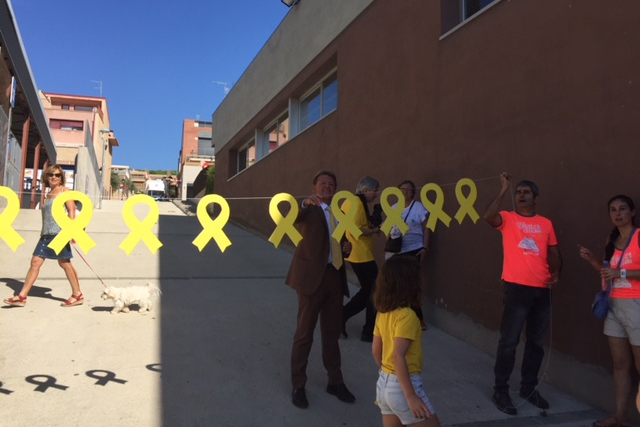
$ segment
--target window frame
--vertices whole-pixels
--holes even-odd
[[[440,42],[441,41],[459,29],[480,16],[489,10],[493,7],[502,2],[502,0],[494,0],[490,3],[477,11],[476,13],[465,18],[466,5],[469,0],[458,0],[459,2],[460,15],[458,24],[454,26],[439,37]]]
[[[339,78],[338,73],[338,68],[336,67],[327,73],[315,84],[301,96],[297,99],[298,121],[297,125],[298,131],[296,135],[303,132],[315,124],[319,122],[325,117],[339,108],[338,97]],[[302,104],[306,100],[318,90],[320,90],[318,96],[320,100],[320,117],[315,121],[303,126]],[[335,77],[332,83],[336,82],[336,107],[329,111],[325,111],[325,98],[324,100],[325,87],[324,83],[332,77]]]
[[[249,168],[255,164],[258,160],[256,140],[255,135],[244,144],[237,150],[236,168],[237,172],[236,175]],[[252,143],[255,148],[253,163],[249,164],[248,160],[245,157],[245,167],[240,170],[240,163],[241,155],[242,151],[247,150],[247,155]]]

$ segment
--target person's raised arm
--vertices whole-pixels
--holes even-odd
[[[494,228],[499,227],[502,223],[502,219],[499,213],[499,208],[505,194],[509,191],[511,177],[508,173],[504,172],[500,175],[501,185],[500,190],[494,199],[488,207],[485,212],[483,216],[486,221]]]

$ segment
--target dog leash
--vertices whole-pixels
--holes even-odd
[[[94,270],[89,263],[82,254],[77,248],[75,243],[73,243],[72,246],[74,248],[76,252],[84,262],[90,269],[94,274],[100,281],[105,288],[107,287],[107,286]]]

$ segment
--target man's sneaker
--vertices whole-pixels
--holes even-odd
[[[498,410],[505,413],[509,415],[517,415],[517,411],[512,402],[508,392],[494,392],[493,399],[492,399],[496,406]]]
[[[536,389],[529,391],[521,389],[519,395],[524,399],[528,401],[535,406],[541,409],[548,409],[549,405],[548,401],[542,397]]]

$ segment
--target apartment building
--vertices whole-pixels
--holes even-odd
[[[634,168],[623,161],[640,153],[640,127],[638,123],[640,88],[636,81],[640,58],[628,44],[640,38],[640,2],[621,0],[614,7],[597,0],[480,1],[476,0],[302,0],[292,9],[215,112],[216,193],[245,200],[230,200],[232,220],[269,236],[274,226],[268,214],[268,202],[248,198],[286,192],[299,196],[310,193],[312,175],[321,168],[337,172],[339,189],[354,190],[360,177],[371,174],[387,188],[409,178],[420,186],[434,182],[443,188],[442,212],[452,217],[460,206],[454,184],[462,178],[474,178],[478,193],[474,208],[481,213],[499,190],[499,173],[509,170],[516,179],[531,179],[540,186],[539,213],[554,220],[565,262],[562,284],[554,294],[552,361],[547,371],[550,382],[596,405],[604,405],[612,390],[593,390],[584,384],[609,384],[609,348],[589,310],[599,280],[575,253],[577,242],[600,250],[610,227],[605,203],[613,194],[624,193],[640,201]],[[432,323],[478,347],[495,353],[502,307],[500,235],[485,223],[466,220],[461,225],[454,221],[448,227],[440,222],[433,237],[426,272],[427,311]],[[376,241],[378,261],[382,261],[383,236]],[[513,209],[506,198],[503,208]]]
[[[130,177],[131,181],[134,185],[136,193],[144,193],[146,181],[149,179],[149,175],[147,171],[143,170],[138,170],[132,169],[130,172]]]
[[[58,163],[66,170],[77,173],[77,161],[80,148],[87,147],[98,188],[98,195],[102,191],[103,197],[108,197],[111,193],[111,185],[110,178],[114,147],[120,146],[111,127],[107,99],[103,97],[97,97],[50,93],[41,91],[41,99],[49,120],[49,125],[59,154]],[[73,183],[67,183],[72,188],[76,188]],[[96,192],[95,188],[91,193]]]
[[[22,208],[34,208],[42,198],[39,184],[34,185],[28,175],[40,177],[43,169],[57,161],[57,152],[48,125],[45,113],[38,96],[37,88],[21,38],[17,22],[9,1],[0,0],[0,185],[9,187],[19,195]],[[6,206],[5,198],[0,198],[0,207]]]
[[[183,121],[183,128],[182,143],[179,158],[180,184],[179,189],[179,195],[182,200],[190,198],[196,197],[196,191],[193,186],[199,174],[203,174],[207,168],[215,162],[215,151],[212,145],[212,122],[197,120],[190,120],[188,119]]]

